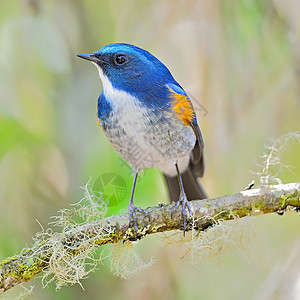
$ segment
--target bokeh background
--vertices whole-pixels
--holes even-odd
[[[296,0],[242,0],[238,1],[196,0],[185,1],[164,0],[160,1],[50,0],[5,1],[0,2],[0,259],[18,253],[24,246],[32,243],[32,237],[40,228],[36,219],[46,228],[51,216],[81,199],[84,193],[79,187],[90,181],[90,186],[111,199],[108,214],[115,214],[126,210],[133,178],[129,168],[115,153],[96,124],[96,101],[102,87],[95,67],[77,58],[76,53],[91,53],[110,43],[125,42],[134,44],[150,51],[167,65],[176,79],[192,96],[205,142],[206,171],[202,182],[211,197],[238,192],[256,177],[249,170],[257,171],[254,159],[264,152],[269,138],[278,138],[286,132],[300,130],[300,2]],[[165,248],[161,238],[152,236],[139,243],[139,251],[142,257],[154,257],[157,264],[130,280],[123,280],[113,275],[106,261],[83,282],[84,292],[79,285],[64,287],[56,293],[54,283],[44,290],[39,279],[35,279],[26,286],[34,284],[35,288],[29,299],[242,299],[300,299],[300,217],[296,214],[287,214],[281,217],[276,215],[259,216],[250,220],[253,236],[245,246],[246,255],[239,255],[237,251],[226,251],[220,259],[209,261],[205,259],[196,268],[190,264],[188,257],[181,259],[179,253]],[[144,207],[167,201],[167,195],[160,171],[148,170],[139,180],[135,197],[137,205]],[[293,173],[285,170],[279,176],[283,182],[299,181],[300,170],[299,145],[291,143],[282,158],[283,163],[294,165]]]

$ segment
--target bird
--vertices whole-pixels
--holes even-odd
[[[134,177],[131,194],[128,206],[129,224],[137,233],[137,212],[147,214],[150,220],[149,214],[143,209],[134,205],[134,193],[139,172],[146,168],[159,168],[164,175],[169,195],[170,201],[176,203],[172,210],[172,217],[175,210],[181,207],[183,222],[183,230],[187,232],[187,222],[188,214],[192,214],[189,200],[204,199],[208,197],[198,179],[204,175],[204,144],[201,132],[197,122],[195,110],[188,95],[178,82],[174,78],[169,70],[162,62],[149,52],[139,47],[125,43],[112,43],[91,54],[77,54],[78,57],[91,62],[97,67],[102,84],[103,89],[98,99],[97,110],[97,121],[106,137],[118,154],[130,164],[134,172]]]

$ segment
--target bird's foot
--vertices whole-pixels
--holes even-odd
[[[172,208],[171,213],[171,217],[173,217],[173,213],[181,204],[182,208],[183,228],[185,234],[185,231],[187,231],[187,213],[188,211],[189,215],[192,215],[192,212],[191,207],[187,198],[186,194],[183,192],[182,194],[181,192],[179,199],[174,207]]]
[[[145,210],[139,207],[136,207],[133,203],[129,203],[128,207],[129,221],[129,227],[133,228],[136,234],[137,234],[138,227],[137,224],[137,217],[136,212],[138,212],[142,213],[148,217],[148,218],[150,222],[150,213]]]

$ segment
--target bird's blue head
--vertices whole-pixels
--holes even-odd
[[[121,43],[116,43],[114,44],[110,44],[91,54],[78,54],[78,57],[91,61],[98,67],[101,80],[102,80],[104,92],[108,89],[112,87],[115,89],[127,92],[139,99],[143,98],[143,102],[150,101],[154,101],[160,99],[166,98],[169,92],[167,85],[169,84],[173,84],[180,87],[174,79],[167,67],[155,57],[147,51],[133,45]]]

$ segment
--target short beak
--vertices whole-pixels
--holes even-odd
[[[83,59],[96,63],[106,63],[103,61],[98,58],[97,57],[96,55],[92,54],[77,54],[77,56]]]

